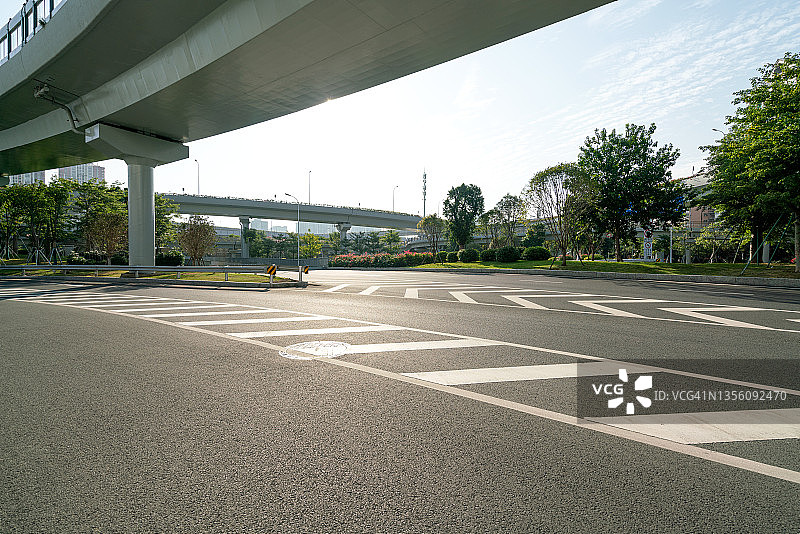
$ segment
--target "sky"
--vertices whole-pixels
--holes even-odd
[[[761,65],[775,61],[787,51],[800,52],[800,3],[795,0],[619,0],[611,4],[455,60],[361,92],[270,121],[189,144],[191,158],[155,169],[156,191],[196,193],[199,166],[200,194],[272,199],[289,193],[308,203],[309,197],[312,203],[392,209],[405,213],[423,214],[422,175],[427,172],[426,214],[441,211],[441,203],[450,188],[463,183],[480,185],[488,210],[506,193],[519,194],[533,174],[559,162],[574,161],[584,140],[600,128],[623,130],[626,123],[657,124],[656,141],[671,144],[681,152],[672,176],[685,177],[704,166],[704,153],[698,148],[722,137],[713,128],[725,130],[725,117],[733,112],[733,92],[747,87]],[[126,167],[122,161],[106,161],[106,180],[126,183]],[[22,3],[18,0],[0,0],[0,13],[10,16]],[[236,219],[215,218],[215,223],[238,226]]]

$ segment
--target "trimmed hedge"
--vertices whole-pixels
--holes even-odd
[[[530,261],[540,261],[549,259],[551,257],[549,250],[544,247],[540,246],[533,247],[529,247],[525,249],[522,255],[523,259]]]
[[[479,254],[478,250],[474,249],[465,249],[458,251],[458,260],[463,263],[467,263],[476,262],[479,258]]]
[[[458,261],[458,253],[454,251],[452,251],[447,253],[446,260],[449,263],[454,263]]]
[[[158,253],[155,257],[155,266],[179,266],[184,265],[184,255],[178,250],[173,249],[163,253]]]
[[[507,263],[514,262],[520,259],[519,252],[516,247],[508,246],[497,249],[496,256],[496,261],[501,262]]]
[[[444,263],[447,259],[447,254],[449,254],[445,251],[439,251],[436,255],[436,261],[440,263]]]
[[[399,267],[416,266],[433,262],[433,254],[428,252],[422,253],[404,252],[397,254],[382,253],[372,254],[360,254],[362,255],[350,254],[340,255],[329,258],[329,267]]]
[[[485,262],[492,261],[496,261],[496,249],[486,249],[481,251],[480,252],[480,260]]]

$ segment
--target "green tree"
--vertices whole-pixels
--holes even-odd
[[[432,214],[425,217],[418,222],[417,227],[420,232],[427,238],[435,256],[439,250],[439,246],[446,228],[446,222],[435,214]]]
[[[107,264],[111,265],[111,257],[117,252],[124,249],[126,245],[128,224],[127,215],[119,211],[110,211],[98,214],[92,218],[89,226],[89,230],[94,240],[97,250],[106,256]]]
[[[680,154],[670,143],[660,147],[652,138],[656,128],[654,123],[648,127],[627,123],[624,134],[619,134],[615,131],[595,130],[594,136],[587,138],[580,150],[578,164],[587,177],[595,182],[596,197],[595,201],[599,211],[599,225],[614,236],[616,261],[623,261],[619,241],[632,233],[637,225],[648,227],[677,223],[683,217],[683,205],[686,193],[684,185],[671,180],[671,169]]]
[[[307,232],[301,235],[301,244],[300,251],[301,257],[310,258],[318,256],[322,250],[322,238],[310,232]]]
[[[174,219],[178,211],[178,205],[161,194],[156,192],[154,200],[155,204],[155,244],[157,248],[167,247],[168,245],[176,240],[177,225],[175,224]]]
[[[0,230],[3,239],[2,258],[8,259],[16,253],[17,245],[24,208],[22,200],[23,190],[23,186],[15,185],[0,189]]]
[[[527,211],[525,203],[521,196],[506,194],[497,204],[494,209],[498,214],[501,231],[502,244],[506,246],[516,246],[516,229],[523,221],[526,215]]]
[[[486,247],[492,249],[499,248],[502,244],[501,238],[502,232],[501,214],[494,208],[484,213],[478,217],[477,228],[478,232],[489,239]]]
[[[484,212],[484,200],[481,189],[476,185],[467,185],[463,183],[459,186],[451,188],[443,204],[443,213],[448,222],[450,234],[459,249],[464,249],[474,233],[477,217]]]
[[[332,231],[324,240],[325,245],[330,248],[333,255],[337,255],[341,253],[345,248],[342,242],[340,232],[336,231]]]
[[[536,173],[530,180],[523,193],[530,210],[538,213],[543,217],[543,221],[552,237],[551,241],[562,256],[562,265],[566,265],[566,257],[568,249],[575,243],[576,231],[575,211],[568,209],[575,195],[571,186],[581,173],[579,167],[573,163],[561,163]]]
[[[795,271],[800,273],[800,53],[786,53],[784,57],[759,69],[759,76],[752,78],[750,88],[736,92],[733,104],[737,106],[735,113],[727,118],[728,133],[714,146],[704,147],[709,153],[708,162],[711,175],[710,192],[703,201],[722,210],[724,219],[731,224],[747,221],[755,234],[783,214],[791,214],[794,220]]]
[[[530,247],[543,246],[546,238],[546,226],[541,222],[535,222],[528,228],[525,237],[521,240],[521,245],[526,248]]]
[[[401,239],[399,233],[395,230],[389,230],[380,238],[383,251],[391,253],[396,253],[400,250],[401,246]]]
[[[216,243],[216,232],[213,224],[208,218],[196,215],[192,215],[187,222],[181,224],[178,234],[178,241],[184,253],[189,256],[194,265],[199,265],[203,256],[212,250]]]

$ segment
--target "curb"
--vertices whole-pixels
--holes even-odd
[[[707,275],[690,275],[610,272],[533,269],[491,269],[469,268],[460,269],[414,268],[405,267],[391,268],[361,268],[329,267],[329,270],[397,271],[436,272],[486,274],[521,274],[575,278],[612,279],[645,280],[689,282],[717,284],[729,284],[786,288],[800,288],[800,279],[784,278],[742,277]]]
[[[86,282],[105,282],[111,284],[134,284],[152,286],[189,285],[203,287],[240,288],[257,288],[270,289],[270,283],[246,282],[193,280],[169,279],[125,278],[97,277],[57,276],[38,276],[34,277],[8,276],[0,276],[0,280],[53,281]],[[307,287],[308,281],[298,282],[277,282],[272,284],[271,288]]]

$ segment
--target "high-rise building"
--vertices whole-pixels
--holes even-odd
[[[94,164],[83,164],[79,165],[58,169],[58,175],[59,179],[66,179],[75,181],[79,183],[84,183],[93,180],[105,181],[105,168]]]
[[[24,185],[36,183],[45,183],[45,171],[37,171],[35,172],[9,176],[9,185]]]

